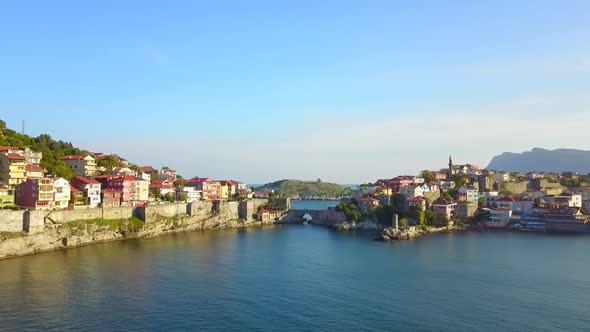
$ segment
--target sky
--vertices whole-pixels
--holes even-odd
[[[0,1],[0,118],[19,131],[24,120],[27,135],[44,133],[96,152],[118,153],[141,165],[170,166],[186,177],[199,176],[259,183],[288,178],[358,183],[445,167],[450,153],[456,163],[472,163],[485,167],[494,155],[507,151],[521,152],[535,147],[590,149],[590,26],[588,1],[380,1],[376,0],[190,1],[20,1]]]

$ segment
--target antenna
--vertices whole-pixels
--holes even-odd
[[[22,135],[25,135],[25,120],[23,120],[22,123]]]

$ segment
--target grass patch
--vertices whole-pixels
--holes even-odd
[[[131,231],[136,231],[142,228],[144,224],[138,217],[132,217],[128,219],[100,219],[82,220],[69,222],[62,225],[63,228],[68,229],[75,233],[80,232],[86,230],[89,225],[105,226],[114,231],[120,231],[124,232]]]

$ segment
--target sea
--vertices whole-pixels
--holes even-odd
[[[177,234],[150,239],[129,240],[0,261],[0,331],[11,331],[364,331],[586,331],[590,329],[590,264],[587,256],[590,251],[590,239],[586,237],[494,232],[486,233],[469,232],[432,235],[415,240],[384,243],[372,241],[374,233],[335,232],[323,227],[308,225],[276,225],[242,230],[217,230]]]

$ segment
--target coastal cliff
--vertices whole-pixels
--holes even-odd
[[[264,222],[256,221],[249,218],[239,218],[237,204],[231,205],[227,203],[216,205],[212,203],[200,203],[192,207],[191,213],[166,214],[166,208],[171,209],[167,206],[144,209],[143,220],[135,216],[129,218],[109,219],[98,218],[85,220],[71,220],[61,223],[52,221],[49,216],[44,218],[44,227],[36,232],[0,232],[0,259],[29,255],[33,254],[83,246],[103,242],[137,238],[147,238],[161,236],[173,233],[218,229],[241,228],[275,223],[271,220]],[[254,202],[253,209],[265,204],[264,199]]]

